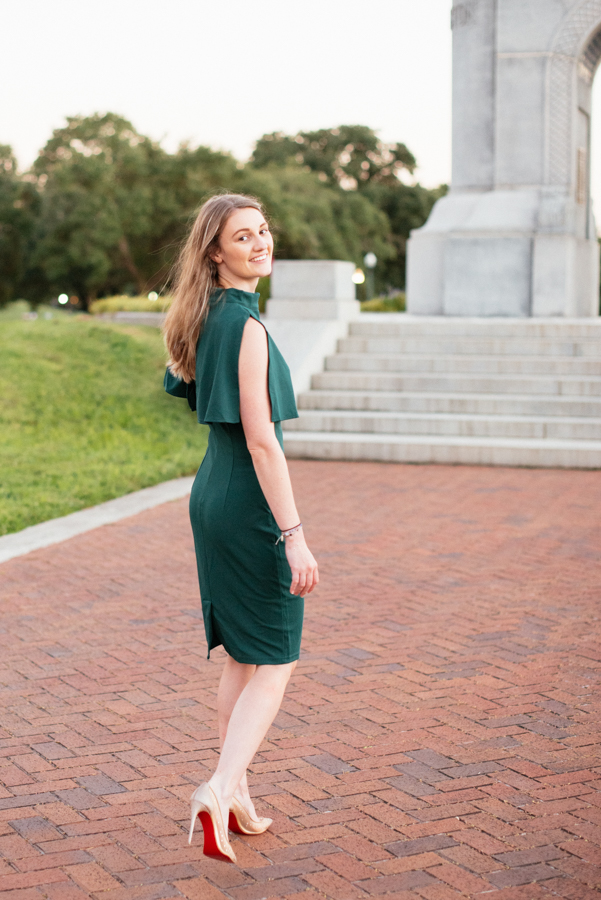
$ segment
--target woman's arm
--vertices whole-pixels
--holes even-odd
[[[240,415],[248,447],[259,483],[280,529],[287,530],[298,524],[300,520],[295,504],[286,460],[275,434],[274,425],[271,421],[271,409],[268,386],[268,369],[269,361],[267,337],[264,326],[251,317],[245,325],[241,344],[239,360]],[[303,596],[311,591],[319,581],[317,565],[307,546],[302,529],[286,539],[285,544],[287,557],[292,573],[291,593]]]

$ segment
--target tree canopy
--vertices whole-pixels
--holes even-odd
[[[77,296],[84,307],[96,297],[114,293],[144,293],[165,286],[178,249],[196,209],[213,192],[223,190],[248,193],[258,197],[268,210],[276,240],[276,256],[283,258],[337,258],[360,262],[367,251],[375,252],[379,260],[377,275],[379,287],[400,288],[404,285],[404,246],[410,230],[424,222],[438,193],[400,182],[399,173],[413,173],[417,162],[404,144],[384,144],[367,126],[345,126],[289,136],[277,133],[259,138],[250,161],[244,165],[228,153],[184,144],[174,153],[167,153],[158,143],[139,133],[127,119],[112,113],[67,118],[65,126],[55,130],[29,172],[19,175],[10,147],[0,146],[0,304],[22,295],[37,303],[63,292]]]
[[[26,273],[32,231],[38,204],[38,197],[30,182],[20,178],[17,173],[17,163],[10,147],[6,145],[0,145],[0,306],[14,298],[16,288],[23,283]]]
[[[318,173],[324,181],[348,189],[361,188],[371,183],[395,184],[403,170],[413,173],[417,162],[404,143],[387,144],[381,141],[373,130],[366,126],[353,125],[307,132],[300,132],[292,136],[277,132],[265,135],[257,141],[252,157],[253,166],[261,168],[272,163],[279,165],[294,164]]]

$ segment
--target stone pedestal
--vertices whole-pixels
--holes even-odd
[[[466,0],[453,6],[453,164],[451,192],[437,203],[424,227],[413,232],[409,242],[407,284],[408,311],[414,314],[480,316],[550,316],[589,317],[599,314],[599,251],[590,198],[590,121],[592,80],[601,56],[601,0]]]
[[[271,278],[271,297],[267,304],[264,322],[290,367],[294,388],[297,394],[309,388],[311,376],[322,369],[325,357],[334,352],[338,339],[344,337],[348,329],[348,322],[360,313],[360,305],[355,298],[355,287],[352,278],[355,267],[352,262],[324,260],[275,261]]]

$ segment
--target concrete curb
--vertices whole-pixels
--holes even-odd
[[[35,525],[18,532],[0,537],[0,563],[42,548],[55,544],[104,525],[113,523],[164,503],[184,497],[190,493],[194,477],[185,477],[164,482],[71,514]]]

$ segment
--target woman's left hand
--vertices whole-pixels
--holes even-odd
[[[306,543],[302,529],[285,539],[286,556],[292,573],[292,580],[290,588],[290,593],[303,597],[312,591],[319,582],[318,566]]]

